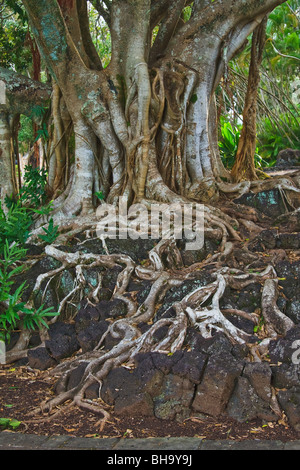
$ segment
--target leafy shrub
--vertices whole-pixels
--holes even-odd
[[[222,116],[220,121],[221,125],[220,129],[221,135],[219,142],[220,155],[224,165],[227,169],[231,169],[233,166],[238,148],[238,146],[242,128],[242,125],[233,125]],[[260,148],[257,145],[254,157],[254,163],[256,168],[261,168],[271,166],[274,162],[267,159],[264,156],[261,152]]]
[[[12,288],[14,282],[12,278],[24,270],[24,265],[16,265],[26,256],[26,249],[22,248],[14,241],[10,246],[7,240],[6,240],[3,252],[3,256],[0,260],[0,341],[4,341],[9,342],[12,331],[21,326],[27,329],[33,329],[43,326],[48,327],[44,317],[57,316],[58,312],[53,312],[51,308],[44,309],[43,305],[36,311],[32,308],[28,308],[25,303],[21,301],[22,295],[26,286],[26,281],[21,284],[13,293]]]
[[[274,127],[270,119],[266,118],[260,125],[260,129],[258,136],[260,152],[264,159],[268,161],[271,165],[275,164],[278,153],[282,150],[288,148],[300,149],[300,132],[299,119],[294,118],[289,114],[282,114],[278,116],[282,125]]]
[[[29,229],[32,223],[32,218],[27,208],[22,207],[20,201],[15,202],[11,202],[6,204],[8,206],[8,212],[5,214],[0,201],[0,255],[2,254],[7,241],[8,245],[10,245],[15,241],[21,245],[25,244],[28,238],[29,234]]]
[[[20,196],[21,200],[27,204],[36,208],[46,203],[47,195],[45,190],[47,183],[47,171],[44,169],[33,168],[31,165],[25,166],[24,180],[24,184],[20,191]]]
[[[222,116],[220,121],[221,125],[220,132],[221,130],[221,137],[219,141],[220,154],[224,165],[227,168],[232,168],[237,150],[242,126],[240,125],[233,126],[232,124],[223,117]]]

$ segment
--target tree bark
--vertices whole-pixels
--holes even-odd
[[[265,41],[265,35],[267,19],[266,17],[253,33],[252,41],[251,56],[247,89],[243,114],[243,127],[239,141],[238,148],[231,174],[234,182],[238,182],[242,180],[253,180],[257,179],[255,166],[256,134],[256,126],[257,96],[260,79],[259,68],[262,60]]]
[[[12,131],[11,120],[9,114],[3,111],[0,114],[0,163],[1,161],[0,170],[0,189],[1,205],[4,211],[6,210],[4,202],[6,196],[15,196],[16,192],[16,187],[14,177],[13,166],[12,143]]]
[[[155,2],[148,0],[114,0],[106,14],[111,31],[112,55],[110,65],[103,70],[88,39],[83,38],[86,27],[86,15],[82,1],[63,1],[49,0],[46,5],[36,0],[23,0],[38,44],[46,63],[61,91],[75,128],[84,129],[88,136],[95,135],[96,143],[101,142],[100,158],[95,166],[95,143],[92,137],[90,143],[93,153],[82,149],[82,139],[77,136],[78,152],[83,154],[76,159],[74,183],[65,204],[64,213],[78,213],[78,204],[72,205],[76,194],[82,210],[87,201],[82,188],[86,185],[88,197],[92,197],[93,188],[111,188],[107,197],[110,203],[123,193],[138,201],[145,199],[184,200],[192,194],[197,199],[204,197],[208,187],[217,198],[216,182],[221,177],[230,177],[222,165],[218,152],[215,98],[214,93],[227,64],[267,13],[283,0],[194,1],[191,19],[184,23],[181,17],[183,7],[191,2],[162,0]],[[153,28],[159,24],[159,32],[152,46],[151,38]],[[160,182],[154,189],[153,180]]]
[[[43,106],[50,100],[51,92],[51,86],[32,80],[29,78],[6,69],[0,67],[1,100],[0,98],[0,186],[2,207],[5,209],[4,202],[6,196],[16,195],[18,191],[18,186],[15,174],[15,161],[13,139],[13,123],[18,116],[22,114],[33,117],[32,111],[34,107]]]

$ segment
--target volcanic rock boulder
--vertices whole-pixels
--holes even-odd
[[[230,397],[234,389],[236,380],[241,374],[244,366],[244,362],[236,359],[230,354],[226,355],[220,354],[215,355],[210,357],[205,370],[201,383],[198,385],[192,407],[195,411],[213,416],[218,416],[224,412]]]

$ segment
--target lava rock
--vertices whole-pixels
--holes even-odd
[[[277,235],[276,231],[272,230],[263,230],[257,237],[258,239],[266,249],[273,249],[276,247],[277,243]]]
[[[118,367],[109,372],[108,376],[103,380],[103,384],[101,390],[101,397],[106,403],[110,405],[114,405],[117,398],[119,397],[134,395],[137,393],[141,385],[139,380],[134,373],[126,368],[122,367]]]
[[[193,383],[188,379],[175,374],[168,374],[164,379],[164,381],[160,390],[160,394],[153,399],[154,407],[154,415],[158,418],[165,420],[171,420],[175,419],[178,421],[185,419],[190,415],[190,408],[193,399],[195,387]]]
[[[299,249],[300,247],[300,232],[295,232],[297,233],[282,233],[277,236],[277,241],[276,246],[280,248],[287,249]]]
[[[280,390],[277,395],[278,401],[280,405],[285,412],[290,423],[297,432],[300,432],[300,386],[290,388],[289,390]]]
[[[172,369],[172,373],[180,377],[186,378],[195,384],[199,384],[201,380],[205,367],[207,359],[207,355],[199,351],[183,351],[182,357],[173,365]]]
[[[141,377],[138,377],[134,370],[132,371],[120,366],[119,368],[113,369],[104,380],[101,390],[101,398],[107,403],[114,406],[114,411],[117,415],[128,416],[153,416],[153,403],[150,394],[145,389],[145,385],[141,381]]]
[[[288,148],[282,150],[278,153],[276,163],[276,167],[283,168],[289,168],[292,166],[298,165],[300,162],[300,151],[295,149]]]
[[[299,386],[300,382],[300,364],[281,364],[278,366],[272,366],[272,384],[275,388],[280,389],[289,389],[295,386]]]
[[[80,330],[77,336],[77,340],[81,348],[83,353],[88,351],[92,351],[97,345],[108,328],[108,323],[103,320],[98,322],[92,322],[84,329]]]
[[[252,207],[258,211],[262,214],[272,219],[275,219],[286,212],[286,209],[282,199],[282,197],[278,189],[271,189],[269,190],[261,191],[257,193],[251,193],[253,192],[246,193],[241,196],[233,201],[233,202],[237,204],[241,204]]]
[[[45,341],[45,345],[49,352],[52,357],[58,361],[64,358],[69,357],[80,349],[80,346],[77,340],[76,336],[75,325],[61,322],[57,322],[52,325],[51,324],[48,330],[49,338],[50,339]]]
[[[298,325],[288,331],[285,337],[280,337],[275,340],[271,340],[269,346],[269,355],[270,359],[273,364],[280,363],[292,364],[293,362],[294,355],[296,351],[297,347],[297,343],[296,342],[300,340],[300,325]]]
[[[231,397],[226,411],[229,416],[239,422],[244,422],[252,420],[256,418],[269,421],[276,421],[278,418],[268,405],[268,403],[261,399],[255,391],[250,382],[246,377],[238,377],[237,384]]]
[[[27,355],[28,359],[28,365],[33,369],[46,370],[57,365],[57,361],[52,357],[50,355],[48,351],[45,347],[38,347],[40,348],[33,349],[28,351]]]
[[[229,399],[234,389],[236,379],[241,375],[245,362],[237,360],[231,355],[218,354],[210,356],[200,385],[198,385],[192,407],[195,411],[207,414],[211,416],[219,416],[225,409]]]
[[[254,363],[246,363],[245,367],[243,371],[243,377],[247,378],[258,396],[267,403],[270,402],[272,395],[271,389],[271,385],[272,371],[268,363],[260,362],[262,363],[258,363],[252,362]]]
[[[105,318],[113,318],[122,317],[126,316],[127,312],[127,307],[126,303],[122,300],[116,299],[115,299],[108,301],[104,300],[102,301],[98,304],[98,308],[101,312],[101,316]]]
[[[291,299],[286,308],[286,315],[296,324],[300,324],[300,294],[298,293]]]
[[[78,333],[83,330],[84,330],[90,326],[90,324],[94,324],[98,322],[103,319],[100,312],[98,308],[89,305],[85,308],[81,308],[78,312],[76,316],[75,323],[75,328],[77,333]]]
[[[142,392],[140,393],[134,393],[134,394],[118,396],[116,399],[114,409],[115,414],[119,416],[142,417],[153,417],[153,404],[152,400],[150,396],[147,392]]]

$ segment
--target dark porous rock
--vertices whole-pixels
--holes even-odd
[[[236,359],[230,354],[215,354],[210,357],[207,364],[201,383],[197,387],[195,397],[192,406],[195,411],[210,415],[211,416],[218,416],[223,413],[227,405],[229,399],[234,389],[236,379],[241,375],[245,363]]]
[[[195,273],[196,278],[184,280],[180,286],[172,287],[168,290],[163,300],[162,305],[158,310],[156,316],[156,320],[160,319],[166,311],[172,307],[176,301],[180,301],[188,294],[194,290],[198,288],[206,285],[214,281],[210,273],[204,270]]]
[[[278,226],[284,225],[286,229],[290,232],[299,232],[300,230],[300,207],[292,212],[287,213],[280,216],[279,216],[275,222]]]
[[[26,255],[27,259],[29,257],[33,257],[38,256],[43,254],[44,250],[44,249],[42,246],[34,244],[25,244],[24,247],[27,250]]]
[[[100,385],[98,382],[94,382],[86,388],[85,393],[84,395],[86,399],[91,399],[89,400],[98,399],[100,396]]]
[[[139,384],[139,390],[146,392],[152,397],[158,393],[163,380],[164,375],[162,371],[155,367],[154,363],[152,359],[152,355],[147,353],[138,355],[135,359],[137,365],[133,373],[134,377],[138,380]]]
[[[115,414],[119,416],[140,417],[153,417],[153,404],[152,400],[150,396],[147,392],[135,392],[137,393],[126,395],[121,395],[116,398],[115,403],[114,410]]]
[[[114,266],[113,268],[107,269],[102,279],[102,287],[108,289],[112,292],[113,292],[115,287],[118,276],[122,271],[122,267],[120,266]]]
[[[296,324],[300,324],[300,293],[298,293],[293,297],[292,297],[286,308],[286,315]]]
[[[270,189],[254,193],[252,192],[246,193],[241,196],[233,201],[233,202],[237,204],[241,204],[252,207],[262,214],[272,219],[275,219],[286,212],[286,207],[282,199],[281,192],[277,189]]]
[[[67,324],[62,322],[57,322],[52,325],[51,324],[48,330],[49,338],[50,339],[45,341],[45,345],[49,352],[52,357],[58,361],[64,358],[70,357],[74,353],[79,350],[80,346],[77,340],[75,328],[75,325],[71,324]]]
[[[103,320],[96,322],[92,322],[84,329],[80,330],[77,336],[77,340],[81,348],[83,353],[88,351],[92,351],[97,345],[108,328],[108,323]]]
[[[83,329],[87,328],[91,323],[93,324],[99,321],[104,320],[111,318],[124,317],[127,313],[127,307],[125,302],[119,299],[111,299],[107,300],[103,299],[95,306],[87,305],[86,307],[82,307],[78,312],[76,316],[76,331],[78,332]]]
[[[78,312],[75,319],[75,324],[76,332],[78,333],[83,330],[84,330],[91,325],[89,324],[94,324],[98,322],[102,319],[101,316],[99,309],[96,307],[88,305],[86,308],[81,308]]]
[[[221,300],[220,301],[220,309],[232,309],[243,310],[250,313],[260,306],[261,302],[261,285],[257,283],[252,283],[247,286],[239,291],[227,287]],[[245,331],[249,333],[253,333],[253,322],[245,321],[240,316],[232,315],[232,323],[239,328],[246,329]]]
[[[231,355],[232,348],[232,344],[225,334],[221,332],[219,332],[204,342],[202,348],[202,352],[206,353],[211,356],[212,355],[221,356],[226,356],[230,357]]]
[[[243,373],[243,377],[247,378],[258,396],[267,403],[270,402],[272,396],[271,385],[272,371],[268,363],[264,362],[256,363],[257,362],[250,363],[246,363]]]
[[[110,405],[114,405],[117,398],[124,396],[134,395],[139,392],[140,386],[140,381],[132,371],[124,367],[119,367],[110,371],[106,378],[103,380],[103,384],[101,390],[101,397],[104,401],[106,403]]]
[[[83,375],[88,364],[88,362],[84,361],[86,362],[83,362],[78,366],[76,368],[72,370],[69,376],[67,387],[67,390],[71,390],[73,388],[78,386],[81,381],[83,377]]]
[[[264,252],[265,250],[265,248],[263,244],[258,238],[259,237],[256,237],[248,243],[248,249],[250,252],[259,253]]]
[[[126,304],[123,300],[117,299],[113,299],[108,301],[107,300],[103,300],[98,303],[97,308],[99,310],[100,314],[103,319],[110,318],[115,318],[122,317],[126,316],[127,312],[127,308]]]
[[[201,334],[196,328],[192,327],[188,327],[184,343],[184,346],[191,350],[200,351],[206,353],[208,349],[214,342],[216,337],[215,336],[210,338],[204,338]]]
[[[258,283],[251,283],[243,289],[240,292],[238,297],[237,308],[243,310],[247,312],[252,312],[261,305],[261,285]]]
[[[289,168],[293,166],[297,166],[300,162],[300,150],[288,148],[282,150],[278,153],[276,163],[276,167],[283,168]]]
[[[174,357],[167,354],[156,352],[152,352],[151,355],[152,360],[155,367],[157,369],[166,375],[170,373],[174,364]],[[178,360],[180,359],[179,357]]]
[[[248,345],[245,343],[239,344],[241,343],[236,343],[238,344],[234,344],[232,348],[231,353],[235,359],[242,360],[245,359],[248,355],[250,350]]]
[[[27,355],[28,359],[28,365],[33,369],[46,370],[57,365],[57,361],[52,357],[50,355],[48,351],[45,347],[38,347],[40,348],[33,349],[28,351]]]
[[[113,369],[104,380],[101,390],[101,398],[108,404],[114,406],[114,411],[117,415],[128,416],[153,416],[153,404],[150,394],[145,390],[145,386],[137,375],[134,370],[129,370],[123,367],[118,367],[120,368]]]
[[[166,376],[160,390],[160,394],[153,399],[154,407],[154,415],[158,418],[165,420],[174,420],[180,421],[186,419],[190,414],[190,408],[194,395],[195,385],[188,379],[171,373]]]
[[[288,299],[292,299],[300,290],[300,278],[298,266],[298,263],[290,263],[287,259],[279,262],[275,265],[275,269],[279,279],[279,286],[283,293]]]
[[[192,383],[199,384],[201,380],[203,374],[207,359],[207,355],[199,351],[183,351],[182,357],[173,365],[172,369],[172,373],[181,377],[189,379]]]
[[[300,338],[300,325],[298,325],[288,331],[285,337],[280,337],[277,339],[270,341],[269,348],[269,355],[270,359],[273,364],[281,363],[292,364],[297,353],[298,346]]]
[[[197,250],[181,250],[181,254],[183,263],[187,266],[200,262],[205,259],[209,254],[213,254],[214,252],[218,250],[218,244],[213,240],[208,239],[210,238],[205,238],[203,247],[201,249]]]
[[[67,391],[65,390],[70,390],[78,386],[81,381],[83,377],[83,375],[88,364],[88,363],[89,362],[85,361],[79,365],[70,371],[70,372],[66,377],[63,375],[58,379],[54,387],[54,390],[56,394],[57,394]]]
[[[266,249],[273,249],[276,247],[277,241],[277,233],[275,230],[271,230],[267,229],[269,230],[263,230],[257,237],[258,239]]]
[[[300,432],[300,387],[297,386],[287,390],[280,390],[277,395],[278,401],[281,407],[286,414],[290,424],[298,432]]]
[[[121,253],[130,256],[134,262],[139,263],[143,260],[148,259],[149,251],[154,248],[158,240],[150,238],[143,239],[139,238],[134,240],[129,238],[125,239],[119,239],[121,238],[113,239],[107,239],[106,242],[109,253]]]
[[[300,384],[300,364],[281,364],[278,366],[272,366],[272,384],[275,388],[280,389],[287,389],[291,388]],[[299,356],[300,358],[300,353]]]
[[[247,377],[238,377],[237,384],[229,401],[226,412],[232,418],[240,422],[244,422],[252,420],[256,418],[269,421],[276,421],[279,417],[270,409],[269,403],[260,398],[251,384]]]
[[[146,368],[150,369],[154,368],[157,369],[166,375],[170,373],[173,367],[183,356],[183,351],[179,350],[172,354],[162,353],[158,352],[144,353],[138,353],[134,358],[136,369],[142,368]]]
[[[297,233],[282,233],[278,235],[277,240],[277,245],[275,245],[279,248],[286,249],[299,249],[300,247],[300,232],[295,232]]]
[[[109,289],[104,287],[100,289],[97,295],[97,299],[98,297],[99,301],[106,300],[106,301],[111,300],[112,295],[112,291]]]

